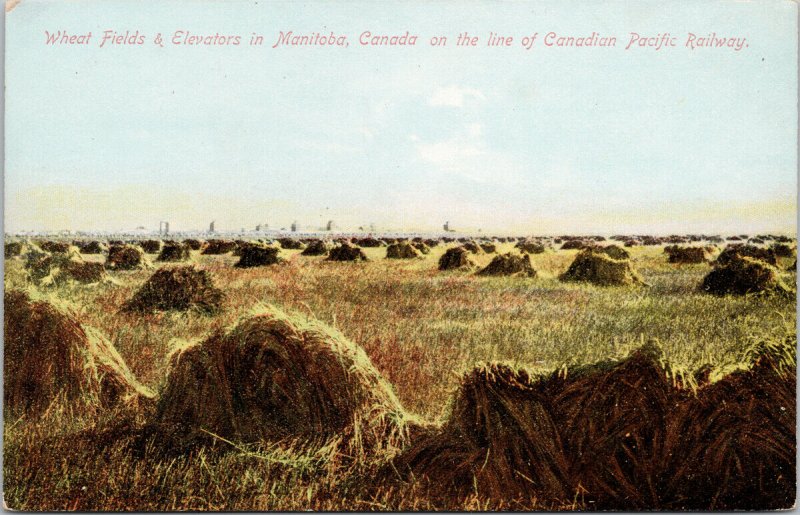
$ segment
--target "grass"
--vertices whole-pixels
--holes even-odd
[[[192,255],[193,262],[210,272],[216,285],[226,294],[220,315],[210,316],[195,312],[144,315],[121,312],[119,308],[152,275],[152,271],[112,272],[114,282],[91,286],[63,285],[42,294],[69,304],[83,322],[110,338],[138,379],[156,392],[163,388],[168,354],[176,342],[198,339],[230,326],[264,302],[314,317],[338,330],[364,349],[378,370],[388,379],[405,408],[429,421],[440,421],[463,374],[479,363],[501,361],[546,370],[622,356],[649,341],[657,341],[674,368],[693,372],[707,362],[723,369],[744,362],[754,340],[773,338],[795,327],[795,300],[777,296],[716,297],[697,291],[709,265],[669,265],[661,247],[631,248],[633,263],[649,287],[608,288],[557,281],[578,251],[552,251],[530,256],[537,278],[478,277],[464,272],[439,272],[436,265],[446,246],[440,245],[422,259],[386,260],[384,248],[365,248],[369,263],[326,262],[322,257],[299,256],[300,250],[282,251],[286,264],[248,269],[233,269],[237,257]],[[233,452],[196,454],[167,460],[134,456],[124,440],[105,429],[130,416],[142,418],[143,414],[108,413],[94,420],[60,407],[40,421],[6,420],[4,445],[5,501],[10,508],[26,510],[80,509],[85,510],[293,510],[535,509],[580,507],[577,499],[553,507],[528,498],[506,505],[475,495],[443,505],[428,499],[418,485],[410,484],[390,490],[367,489],[375,471],[345,465],[337,455],[313,455],[288,443],[257,449],[231,448]],[[26,286],[20,259],[6,260],[6,288]],[[489,263],[493,254],[472,257],[481,267]],[[500,244],[497,252],[510,252],[512,244]],[[784,272],[787,283],[795,283],[794,274]],[[86,256],[86,260],[103,260],[102,256]]]

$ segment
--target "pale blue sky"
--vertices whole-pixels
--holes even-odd
[[[7,15],[6,93],[6,229],[128,229],[169,219],[174,229],[203,228],[214,218],[219,228],[236,229],[266,222],[277,228],[295,220],[310,228],[331,217],[344,228],[375,223],[379,228],[437,230],[446,219],[460,228],[541,233],[564,232],[791,231],[795,230],[796,150],[796,3],[785,1],[735,2],[569,2],[340,2],[80,1],[24,0]],[[169,39],[175,30],[242,35],[241,47],[157,47],[150,42],[157,32]],[[280,30],[306,34],[317,31],[348,35],[350,48],[271,48]],[[583,37],[595,32],[618,37],[617,48],[543,48],[541,38],[550,31]],[[750,46],[741,51],[683,48],[687,32],[746,37]],[[362,31],[393,34],[407,30],[420,35],[416,48],[361,48],[357,40]],[[677,49],[623,51],[631,31],[652,35],[668,32],[677,37]],[[486,39],[490,31],[516,37],[512,48],[455,48],[455,36],[462,30]],[[105,29],[139,31],[148,37],[143,47],[97,48]],[[89,47],[46,46],[44,30],[94,34]],[[531,51],[518,47],[518,39],[537,31],[540,37]],[[448,35],[447,48],[428,47],[429,36]],[[246,45],[252,31],[265,35],[264,47]]]

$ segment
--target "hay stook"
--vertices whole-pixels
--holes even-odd
[[[717,259],[714,269],[705,276],[700,287],[701,291],[717,295],[722,295],[770,294],[774,293],[786,295],[793,295],[794,291],[790,286],[784,283],[775,267],[765,262],[748,257],[737,256],[727,258],[722,265]]]
[[[154,394],[137,382],[112,344],[98,333],[87,330],[70,314],[58,309],[49,302],[32,300],[26,292],[11,289],[4,294],[4,413],[7,418],[19,416],[33,417],[43,414],[54,401],[62,400],[77,408],[86,409],[110,408],[135,401],[141,397],[152,398]]]
[[[147,280],[124,306],[125,310],[143,313],[151,313],[157,311],[186,311],[191,309],[208,314],[213,314],[219,312],[224,298],[224,293],[215,286],[209,272],[190,266],[163,267],[158,270]]]
[[[227,332],[218,332],[205,340],[176,350],[171,356],[166,386],[159,402],[155,427],[169,436],[169,441],[207,440],[208,433],[239,442],[252,443],[287,440],[302,441],[307,445],[320,445],[336,439],[352,453],[364,456],[398,448],[406,441],[408,417],[388,384],[374,367],[362,349],[336,332],[318,323],[290,317],[273,308],[267,308],[266,312],[247,318]]]
[[[238,268],[249,268],[274,265],[285,261],[280,256],[280,248],[254,243],[249,243],[239,247],[239,260],[234,266]]]
[[[358,247],[352,245],[345,242],[331,249],[326,260],[329,261],[368,261],[366,254]]]
[[[324,240],[316,239],[309,242],[307,246],[305,247],[301,253],[301,255],[308,256],[323,256],[328,254],[330,247]]]
[[[517,242],[515,246],[520,252],[531,254],[540,254],[545,252],[545,246],[542,244],[534,241],[528,240],[522,240]]]
[[[201,253],[205,255],[221,255],[233,252],[237,246],[234,241],[217,239],[209,239],[205,244]]]
[[[140,242],[139,241],[139,245],[145,253],[150,254],[157,254],[161,251],[162,247],[162,240],[144,240]]]
[[[728,265],[732,261],[737,260],[737,258],[747,257],[761,261],[774,266],[777,265],[776,257],[772,249],[743,244],[733,244],[727,246],[720,254],[717,258],[714,264],[720,266]]]
[[[506,253],[494,257],[490,263],[483,269],[477,272],[477,275],[484,276],[518,276],[535,277],[537,273],[531,264],[530,257],[526,254],[519,255],[510,253]]]
[[[476,266],[470,257],[470,252],[466,249],[462,247],[454,247],[448,249],[440,258],[438,264],[438,269],[443,271],[448,270],[468,270],[472,269]]]
[[[676,245],[665,246],[664,252],[668,255],[668,262],[675,264],[698,264],[709,263],[712,259],[707,248],[703,247],[683,247]]]
[[[500,364],[482,365],[466,375],[452,404],[450,414],[442,427],[414,443],[385,469],[386,481],[412,479],[421,483],[432,497],[451,501],[477,493],[494,501],[533,498],[563,506],[580,497],[584,506],[599,510],[724,510],[789,508],[795,503],[795,338],[789,338],[782,344],[759,353],[749,369],[731,374],[714,383],[702,385],[698,390],[685,389],[670,370],[657,346],[647,345],[622,360],[568,368],[541,377]]]
[[[577,254],[569,268],[558,278],[562,281],[587,282],[597,285],[604,286],[645,285],[644,281],[633,268],[629,260],[610,257],[602,248],[586,248]]]
[[[191,258],[190,247],[182,242],[169,241],[164,244],[157,258],[157,261],[162,262],[182,262],[187,261]]]
[[[25,267],[32,283],[38,286],[59,286],[70,283],[89,284],[110,281],[110,278],[106,272],[103,263],[85,262],[76,247],[72,247],[68,253],[56,253],[52,254],[31,248],[25,256]]]
[[[386,250],[386,259],[413,259],[422,257],[422,253],[411,243],[404,240],[403,242],[395,243],[389,245]]]
[[[109,250],[105,265],[105,269],[120,271],[124,271],[148,269],[152,266],[145,256],[144,251],[139,247],[124,244],[122,245],[112,245]]]

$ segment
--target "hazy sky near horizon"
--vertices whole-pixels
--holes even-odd
[[[157,228],[159,220],[169,220],[174,230],[203,229],[214,219],[219,229],[251,228],[262,222],[279,229],[297,220],[303,228],[317,228],[330,218],[345,229],[373,223],[380,229],[437,230],[448,219],[456,228],[551,233],[796,231],[797,112],[797,4],[789,1],[688,1],[387,2],[247,1],[24,0],[6,15],[6,231]],[[281,30],[304,34],[348,35],[349,47],[272,47]],[[617,48],[544,48],[542,39],[549,32],[578,36],[617,36]],[[201,35],[241,35],[240,47],[188,47],[169,43],[178,29]],[[740,50],[684,47],[688,33],[745,38],[749,46]],[[367,30],[377,34],[419,34],[416,47],[361,47],[358,35]],[[667,32],[676,38],[677,48],[624,50],[632,31],[649,37]],[[104,29],[146,35],[142,46],[99,46]],[[93,35],[89,45],[45,45],[45,31]],[[511,48],[486,48],[489,31],[515,37]],[[477,48],[456,48],[455,37],[464,30],[480,38]],[[447,47],[430,47],[427,40],[433,35],[446,35]],[[539,32],[533,49],[523,50],[519,39]],[[248,46],[251,33],[264,35],[264,46]],[[164,49],[151,43],[158,32],[166,39]]]

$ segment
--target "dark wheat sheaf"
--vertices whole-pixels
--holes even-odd
[[[34,301],[24,292],[17,290],[5,291],[4,300],[4,410],[6,418],[21,416],[29,418],[43,414],[54,401],[62,400],[75,408],[84,409],[107,408],[142,397],[153,398],[154,394],[137,382],[112,344],[97,333],[87,330],[70,314],[45,301]]]
[[[386,248],[386,259],[412,259],[421,257],[422,253],[418,248],[411,243],[407,242],[401,242],[397,243],[391,244]]]
[[[587,508],[606,510],[717,510],[790,508],[795,502],[795,335],[752,350],[750,367],[693,390],[680,387],[655,347],[645,347],[621,361],[571,368],[545,376],[531,376],[528,372],[496,364],[479,367],[464,378],[447,421],[438,430],[418,440],[387,467],[388,478],[419,481],[433,498],[456,499],[475,494],[496,500],[536,499],[558,505],[579,497]]]
[[[580,251],[566,272],[559,277],[561,281],[586,282],[601,286],[645,285],[644,281],[632,267],[630,260],[624,258],[620,259],[610,256],[608,251],[603,248],[596,248],[590,247]],[[622,254],[613,253],[617,256]]]
[[[162,262],[180,262],[190,260],[190,250],[189,246],[181,242],[166,242],[162,248],[157,258],[157,261]]]
[[[455,247],[449,249],[443,254],[439,260],[438,265],[439,270],[469,270],[475,267],[475,264],[470,257],[470,252],[462,247]]]
[[[250,268],[277,264],[284,261],[280,256],[280,249],[256,243],[247,243],[239,247],[239,260],[234,266],[238,268]]]
[[[518,276],[535,277],[537,273],[531,264],[530,257],[526,254],[519,255],[508,253],[494,257],[489,265],[477,272],[477,275],[488,276]]]
[[[144,251],[139,247],[128,245],[124,245],[115,244],[110,247],[108,255],[105,264],[106,269],[121,271],[145,269],[152,267],[146,258]]]
[[[206,242],[201,254],[208,255],[220,255],[229,253],[234,251],[237,246],[235,242],[229,240],[211,239]]]
[[[358,247],[343,242],[342,244],[331,249],[328,254],[327,261],[368,261],[367,257],[363,250]]]
[[[159,269],[151,276],[124,306],[126,310],[145,313],[157,311],[186,311],[191,309],[210,314],[220,311],[224,296],[223,292],[214,286],[212,278],[207,271],[198,269],[192,266],[177,266]]]
[[[758,293],[763,294],[775,293],[785,295],[794,295],[794,290],[783,282],[776,268],[768,263],[752,258],[744,256],[735,256],[725,260],[723,265],[718,259],[714,269],[705,276],[701,286],[701,290],[711,294],[722,295],[730,294],[741,295]]]
[[[316,239],[310,242],[306,247],[301,253],[301,255],[308,256],[316,256],[327,255],[330,249],[329,245],[325,241]]]
[[[218,332],[201,343],[185,345],[171,355],[167,383],[158,405],[155,427],[172,441],[188,441],[211,434],[234,441],[248,443],[294,439],[321,445],[332,439],[352,454],[381,456],[384,451],[398,448],[406,443],[409,419],[386,381],[374,367],[362,349],[336,332],[320,324],[290,317],[273,308],[267,308],[266,312],[247,318],[227,332]]]

